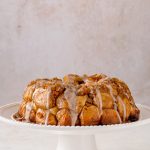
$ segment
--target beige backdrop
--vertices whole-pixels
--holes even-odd
[[[0,89],[0,104],[4,104],[15,101],[20,101],[24,88],[29,81],[35,78],[43,77],[62,76],[68,73],[77,73],[81,74],[86,73],[92,74],[102,72],[112,76],[116,76],[126,81],[131,89],[136,100],[138,102],[150,105],[150,62],[149,58],[150,52],[150,0],[67,0],[1,0],[0,5]]]

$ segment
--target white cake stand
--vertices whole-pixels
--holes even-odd
[[[144,106],[140,104],[137,105],[141,112],[140,119],[140,120],[136,122],[123,124],[117,125],[97,126],[89,126],[83,127],[85,126],[79,127],[80,126],[75,127],[71,127],[69,126],[65,127],[61,126],[51,126],[41,125],[26,123],[19,122],[12,120],[11,116],[18,110],[19,103],[14,103],[10,104],[0,107],[0,121],[6,123],[10,125],[12,125],[25,128],[32,128],[36,130],[48,130],[46,131],[50,134],[58,134],[59,138],[58,139],[57,150],[97,150],[95,138],[96,133],[97,134],[101,134],[101,135],[105,134],[109,132],[118,131],[120,132],[124,130],[128,130],[134,127],[135,128],[139,126],[143,126],[147,124],[149,124],[150,126],[150,108],[146,106]]]

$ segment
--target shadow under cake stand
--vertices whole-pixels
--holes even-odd
[[[15,114],[18,109],[19,105],[19,103],[13,103],[0,107],[0,121],[6,123],[10,125],[12,125],[25,128],[32,128],[35,130],[39,130],[37,129],[43,130],[47,130],[48,132],[46,133],[51,134],[57,134],[58,136],[57,150],[97,150],[96,142],[95,137],[96,134],[100,134],[102,135],[108,133],[108,132],[128,130],[134,128],[148,124],[150,125],[150,107],[145,106],[140,104],[137,105],[141,112],[140,116],[140,120],[136,122],[129,123],[116,125],[98,126],[54,126],[40,125],[28,123],[20,122],[12,120],[12,114]]]

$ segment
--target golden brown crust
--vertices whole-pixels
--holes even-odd
[[[26,121],[40,124],[55,125],[67,126],[76,125],[81,125],[85,126],[90,125],[105,125],[123,123],[135,121],[139,119],[140,110],[135,106],[134,100],[128,87],[124,82],[116,78],[110,78],[105,75],[101,74],[97,74],[90,76],[85,75],[81,76],[73,74],[69,74],[64,77],[63,80],[57,78],[47,79],[38,79],[33,81],[29,83],[23,95],[23,100],[19,108],[18,113],[16,116],[22,120]]]
[[[52,92],[48,89],[39,88],[35,90],[33,96],[32,97],[33,101],[37,107],[44,109],[48,109],[54,107],[55,105],[55,100],[52,94],[49,93]]]
[[[120,122],[119,118],[118,117],[117,111],[113,109],[104,109],[103,112],[101,119],[101,124],[104,125],[119,124]]]
[[[26,101],[22,101],[22,102],[19,107],[18,112],[19,116],[24,117],[25,115],[26,110],[26,106],[27,102]]]
[[[63,126],[71,126],[71,115],[69,110],[67,109],[61,109],[57,114],[56,116],[58,121],[58,125]]]
[[[90,106],[84,106],[84,107],[80,115],[81,126],[82,125],[83,126],[98,125],[99,125],[100,121],[101,114],[100,111],[96,106],[92,105]]]
[[[65,97],[64,98],[64,94],[61,95],[57,98],[56,103],[57,107],[60,109],[64,108],[69,109],[69,105]]]
[[[57,121],[56,118],[52,113],[48,112],[45,110],[39,108],[37,111],[36,116],[36,123],[39,124],[55,125],[57,125]]]

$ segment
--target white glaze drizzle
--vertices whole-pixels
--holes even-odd
[[[35,90],[32,97],[33,101],[35,97],[36,98],[37,93],[38,94],[42,94],[40,93],[46,92],[44,96],[44,98],[46,102],[46,109],[49,109],[49,100],[51,92],[51,89],[47,89],[39,88]]]
[[[125,94],[129,100],[129,96],[128,93],[125,93]]]
[[[99,107],[102,114],[102,109],[103,105],[102,101],[102,97],[100,89],[96,89],[96,93],[97,97],[99,100]],[[109,79],[109,77],[107,77],[100,79],[98,82],[98,84],[102,84],[105,80]]]
[[[46,110],[45,121],[45,125],[48,125],[49,116],[50,112],[49,110]]]
[[[119,123],[123,123],[122,122],[120,115],[117,110],[115,110],[118,118],[119,119]]]
[[[64,93],[64,96],[65,98],[68,102],[70,110],[71,116],[72,126],[74,126],[77,120],[77,117],[78,115],[76,111],[76,98],[75,89],[72,87],[70,87],[66,89]]]
[[[25,120],[26,122],[30,122],[30,115],[33,105],[33,104],[34,103],[30,102],[26,104],[25,118]]]
[[[48,89],[47,93],[47,97],[46,108],[49,109],[49,98],[50,100],[51,89]]]
[[[110,94],[114,102],[114,108],[117,114],[117,116],[119,120],[120,123],[122,123],[122,121],[119,113],[118,112],[117,108],[116,99],[113,94],[113,90],[111,85],[109,84],[110,85],[106,85],[110,92]]]
[[[110,94],[115,104],[116,100],[116,99],[113,94],[113,90],[111,85],[109,84],[110,85],[106,85],[110,92]]]
[[[118,99],[121,103],[123,107],[123,121],[125,121],[126,117],[126,106],[124,102],[123,101],[120,96],[117,97]]]
[[[129,96],[127,92],[124,92],[124,93],[127,97],[129,100]],[[121,90],[123,88],[119,83],[118,85]]]
[[[98,84],[102,84],[105,80],[109,79],[109,77],[107,77],[100,79],[98,82]]]
[[[72,124],[72,126],[75,126],[77,120],[78,114],[78,113],[72,110],[71,111],[71,116],[72,120],[71,118]]]
[[[103,106],[102,102],[102,98],[100,89],[96,88],[96,95],[95,100],[100,109],[102,115],[102,106]],[[84,81],[86,85],[90,85],[97,86],[102,84],[105,80],[109,79],[109,77],[107,77],[100,79],[98,82],[98,83],[91,81],[87,80],[89,79],[84,79]],[[98,105],[97,100],[99,100],[99,104]]]
[[[35,89],[35,90],[32,96],[32,99],[35,99],[33,98],[37,95],[35,94],[41,93],[45,91],[46,90],[42,88],[39,88]]]
[[[97,88],[96,91],[96,97],[95,98],[99,100],[99,105],[98,103],[99,107],[99,108],[102,114],[102,106],[103,106],[102,102],[102,98],[101,94],[100,89]]]
[[[87,79],[85,81],[85,85],[89,86],[92,85],[96,85],[96,83]]]

